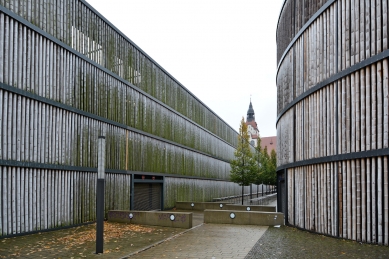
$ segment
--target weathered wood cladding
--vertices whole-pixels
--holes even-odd
[[[280,14],[278,23],[277,28],[277,63],[279,62],[285,50],[295,36],[299,31],[314,14],[325,4],[326,0],[286,0]]]
[[[279,69],[277,77],[278,96],[277,149],[277,160],[279,168],[286,168],[287,173],[286,192],[288,223],[308,230],[329,235],[365,242],[389,245],[389,209],[388,154],[385,150],[389,147],[389,77],[389,57],[385,56],[378,56],[388,50],[388,1],[355,1],[349,0],[327,1],[330,5],[325,9],[315,12],[326,3],[318,3],[307,19],[303,10],[296,7],[305,5],[305,1],[287,1],[280,15],[277,35]],[[368,157],[355,159],[350,157],[366,151],[375,151]],[[308,21],[312,17],[316,17],[307,25],[298,21]],[[340,159],[345,155],[349,155],[347,160]],[[292,41],[295,35],[300,36]],[[304,31],[298,31],[305,26]]]
[[[0,25],[4,33],[0,36],[0,49],[9,49],[3,53],[4,69],[0,71],[0,82],[34,93],[38,95],[70,106],[141,130],[155,135],[227,160],[231,158],[234,148],[229,143],[224,143],[213,134],[174,111],[157,102],[144,93],[120,80],[82,58],[57,45],[35,32],[26,28],[16,21],[1,13],[0,14]]]
[[[0,236],[31,232],[79,224],[95,220],[95,204],[96,172],[85,172],[39,169],[0,166],[1,197],[0,230]],[[108,173],[106,176],[106,190],[105,201],[106,211],[115,209],[129,209],[130,201],[130,188],[126,187],[130,185],[130,175],[120,174],[112,174]]]
[[[349,1],[336,1],[331,5],[314,21],[310,25],[296,41],[286,54],[283,62],[279,64],[279,68],[277,78],[277,85],[283,86],[278,91],[278,113],[288,105],[292,100],[308,90],[339,72],[345,70],[349,67],[388,49],[388,24],[387,5],[386,1],[378,1],[374,7],[367,4],[371,2],[357,1],[351,5],[351,9]],[[277,38],[285,39],[281,35]],[[344,9],[348,6],[348,12]],[[379,24],[379,28],[375,28]]]
[[[0,4],[82,54],[86,59],[79,59],[43,37],[34,33],[30,29],[22,27],[13,20],[9,20],[12,33],[18,32],[28,38],[28,42],[23,43],[13,34],[10,38],[11,42],[15,38],[15,45],[22,44],[33,44],[29,50],[20,50],[20,54],[36,55],[45,66],[50,67],[50,71],[41,71],[39,75],[35,75],[36,83],[44,83],[39,85],[39,93],[47,97],[57,98],[62,101],[66,101],[75,106],[88,106],[89,102],[81,103],[82,99],[90,99],[92,107],[105,109],[96,103],[96,97],[89,91],[102,81],[102,89],[107,82],[109,75],[102,75],[100,69],[90,66],[88,60],[92,60],[101,66],[125,80],[125,82],[114,82],[118,85],[108,91],[111,95],[119,95],[115,98],[118,103],[106,103],[115,109],[132,110],[129,99],[124,97],[120,88],[140,89],[221,138],[236,146],[236,132],[138,47],[93,9],[84,0],[63,0],[57,1],[35,0],[26,0],[18,1],[0,0]],[[45,81],[47,72],[55,75],[59,69],[66,69],[68,65],[72,71],[64,71],[64,79],[77,81],[74,86],[74,93],[80,93],[81,100],[76,100],[72,94],[72,89],[65,89],[67,96],[60,96],[57,90],[68,82],[55,81],[49,82]],[[137,93],[141,95],[136,101],[136,110],[139,115],[146,112],[150,113],[152,108],[147,106],[142,98],[144,95]],[[152,123],[138,119],[137,123],[151,131]],[[25,88],[27,82],[17,81],[17,87]],[[68,63],[63,63],[62,57],[69,57]],[[82,70],[72,67],[75,66],[86,66]],[[99,79],[98,83],[94,83],[95,75]],[[46,89],[46,85],[51,85],[51,89]],[[12,48],[13,44],[7,46]]]
[[[193,186],[189,189],[197,194],[192,198],[196,201],[208,201],[215,197],[238,195],[242,191],[238,185],[228,182],[230,167],[228,161],[232,158],[237,139],[237,133],[139,48],[81,0],[45,0],[18,1],[0,0],[0,193],[0,236],[5,236],[79,224],[95,220],[95,209],[97,154],[96,142],[99,135],[106,135],[106,167],[109,172],[106,176],[105,210],[130,210],[131,177],[136,174],[165,176],[165,205],[172,207],[174,199],[183,200],[192,194],[182,193],[182,186]]]
[[[209,177],[223,179],[227,179],[229,174],[229,162],[210,157],[203,153],[193,151],[176,145],[116,126],[112,125],[68,111],[15,94],[0,89],[0,104],[3,108],[3,114],[0,118],[2,133],[0,137],[0,159],[50,164],[89,167],[97,168],[97,153],[96,140],[100,134],[106,135],[106,147],[109,152],[106,158],[106,167],[110,169],[180,174],[203,177]]]
[[[287,170],[289,180],[288,185],[288,222],[293,225],[312,231],[335,236],[337,235],[337,227],[336,223],[337,213],[337,200],[338,196],[337,187],[337,180],[338,168],[336,163],[326,163],[324,164],[292,168]],[[360,206],[358,211],[362,212]],[[347,238],[346,235],[341,237]],[[338,216],[342,217],[343,215]]]
[[[295,226],[323,234],[370,243],[389,244],[389,226],[388,167],[388,156],[379,157],[313,165],[288,169],[288,176],[291,180],[288,183],[288,222]]]
[[[226,197],[231,196],[231,193],[242,193],[242,187],[235,184],[231,182],[221,181],[217,181],[202,179],[192,179],[190,182],[183,178],[165,177],[165,186],[164,190],[166,199],[165,200],[165,207],[170,208],[174,207],[176,201],[196,201],[200,200],[209,201],[216,197]],[[244,193],[249,193],[251,188],[247,185],[244,189]]]

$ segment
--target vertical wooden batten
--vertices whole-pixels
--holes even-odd
[[[277,59],[278,63],[277,80],[277,109],[278,113],[277,126],[277,137],[279,142],[296,143],[293,162],[286,159],[290,149],[281,148],[278,154],[278,170],[307,170],[306,174],[288,174],[287,193],[294,193],[293,201],[298,201],[295,207],[289,204],[288,211],[283,211],[288,215],[305,203],[305,210],[294,214],[288,224],[317,232],[363,242],[389,245],[389,209],[388,163],[387,158],[389,154],[388,61],[388,0],[363,1],[343,0],[331,0],[324,3],[313,1],[290,1],[286,0],[280,14],[277,30]],[[292,109],[295,114],[294,132],[290,132],[289,113]],[[290,62],[295,67],[289,80],[280,80],[290,70]],[[292,99],[288,99],[290,89],[296,89]],[[299,189],[304,182],[306,192]],[[290,61],[290,53],[294,53]],[[291,16],[295,19],[285,18]]]

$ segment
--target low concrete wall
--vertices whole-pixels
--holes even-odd
[[[267,194],[266,194],[262,196],[262,193],[260,193],[258,198],[256,193],[254,193],[250,197],[250,194],[244,194],[243,204],[246,205],[267,205],[277,199],[277,193]],[[237,195],[239,196],[231,196],[225,197],[213,198],[213,202],[220,202],[237,204],[241,204],[242,200],[242,195]],[[251,199],[249,198],[254,197]]]
[[[276,206],[257,205],[241,205],[231,204],[227,204],[221,209],[225,210],[229,210],[248,211],[254,211],[271,212],[276,212]]]
[[[193,210],[202,211],[206,209],[211,209],[216,210],[221,209],[226,205],[232,203],[220,202],[176,202],[176,209],[185,210]]]
[[[276,212],[267,212],[245,211],[221,210],[204,210],[204,223],[225,224],[250,225],[274,226],[275,225],[284,225],[284,214]]]
[[[193,214],[189,212],[175,212],[149,211],[129,211],[113,210],[108,212],[108,221],[128,223],[146,225],[161,226],[179,228],[185,228],[187,229],[192,228],[192,218]]]
[[[277,200],[277,193],[268,195],[264,196],[261,196],[257,198],[250,199],[249,201],[250,205],[267,205],[272,202],[276,200]]]

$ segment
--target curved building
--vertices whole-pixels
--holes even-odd
[[[285,214],[287,224],[322,234],[370,243],[389,244],[389,195],[388,156],[389,152],[388,117],[389,110],[388,25],[388,1],[371,1],[331,0],[327,1],[305,0],[286,0],[280,13],[277,30],[277,59],[278,63],[277,86],[278,91],[277,146],[277,153],[279,188],[279,207]]]
[[[237,139],[237,133],[179,82],[84,0],[55,0],[18,1],[0,0],[0,221],[0,237],[74,225],[95,220],[96,179],[97,171],[97,140],[100,135],[106,136],[106,173],[105,212],[115,209],[126,210],[130,209],[145,210],[173,208],[176,201],[209,201],[213,198],[240,195],[240,186],[229,181],[230,167],[229,161],[233,158]]]

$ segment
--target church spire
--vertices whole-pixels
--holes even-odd
[[[250,103],[249,108],[247,112],[247,117],[246,122],[255,121],[255,115],[251,100],[251,97],[250,99]]]

